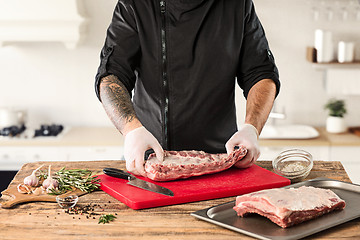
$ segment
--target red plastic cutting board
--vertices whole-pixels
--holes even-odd
[[[129,181],[105,175],[97,175],[101,180],[101,189],[133,209],[139,209],[170,205],[219,198],[234,196],[269,188],[282,187],[290,184],[290,180],[280,176],[256,165],[246,169],[231,168],[223,172],[195,177],[187,179],[165,182],[156,182],[146,178],[138,177],[144,180],[163,186],[173,191],[174,197],[167,196],[145,190],[126,184]]]

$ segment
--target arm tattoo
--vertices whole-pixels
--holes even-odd
[[[133,107],[129,92],[121,81],[117,77],[113,75],[109,75],[101,79],[100,88],[100,97],[104,108],[106,112],[110,119],[118,130],[122,133],[123,127],[124,129],[125,124],[130,122],[137,118],[135,111]]]

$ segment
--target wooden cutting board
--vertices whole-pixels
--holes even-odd
[[[173,191],[174,195],[173,197],[160,194],[141,189],[127,184],[128,181],[121,179],[105,175],[97,175],[101,180],[101,189],[133,209],[139,209],[156,207],[191,202],[220,198],[234,196],[260,190],[278,187],[282,187],[290,184],[290,180],[280,176],[256,165],[254,165],[249,168],[244,169],[232,168],[222,172],[218,173],[189,178],[189,179],[164,182],[156,182],[146,178],[138,177],[146,181],[154,183],[167,188]]]
[[[18,192],[17,187],[14,187],[7,189],[0,193],[4,196],[5,195],[11,198],[10,199],[10,200],[1,203],[1,207],[4,208],[10,208],[20,203],[33,202],[40,202],[38,201],[45,202],[56,202],[56,197],[59,196],[65,197],[71,195],[75,195],[80,196],[85,194],[88,192],[82,192],[81,190],[77,189],[73,191],[71,191],[61,195],[55,195],[43,194],[39,195],[29,194],[25,194]]]

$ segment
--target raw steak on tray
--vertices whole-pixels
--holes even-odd
[[[283,228],[289,227],[311,219],[313,219],[330,212],[334,210],[340,210],[345,208],[345,201],[340,198],[332,191],[328,189],[318,188],[307,186],[303,186],[299,188],[277,188],[259,191],[239,196],[236,199],[236,204],[234,208],[238,215],[242,217],[250,213],[256,213],[265,217]]]
[[[211,154],[200,151],[164,151],[164,160],[162,163],[157,159],[155,154],[151,154],[145,164],[145,170],[147,174],[147,177],[155,181],[166,181],[180,179],[223,171],[229,168],[246,155],[247,151],[245,147],[241,146],[229,155],[225,153],[219,154]]]

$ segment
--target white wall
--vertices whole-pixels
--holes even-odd
[[[356,20],[354,14],[360,11],[360,4],[356,1],[340,0],[342,1],[330,0],[319,1],[317,0],[254,0],[257,12],[264,27],[279,70],[282,87],[279,95],[276,101],[276,106],[280,112],[284,108],[287,116],[287,120],[281,120],[285,123],[300,123],[318,126],[324,125],[327,114],[323,108],[324,105],[329,98],[334,97],[345,99],[348,107],[348,112],[346,119],[349,125],[360,125],[360,96],[356,96],[328,95],[324,87],[324,73],[313,68],[312,64],[306,61],[306,46],[314,46],[314,30],[318,28],[332,31],[334,43],[340,40],[351,40],[357,43],[356,59],[360,60],[360,19]],[[349,12],[348,20],[344,21],[340,18],[341,10],[345,6]],[[325,15],[327,9],[333,11],[333,21],[327,21]],[[318,20],[314,20],[313,9],[319,9],[320,16]],[[360,78],[359,83],[356,87],[360,89]],[[357,68],[360,70],[360,63]]]
[[[60,123],[74,126],[111,125],[101,105],[97,99],[94,90],[94,79],[99,62],[100,51],[104,41],[106,30],[112,16],[112,12],[117,1],[113,0],[108,1],[87,0],[83,2],[85,15],[89,20],[87,37],[82,45],[74,50],[66,49],[62,43],[26,43],[8,44],[0,49],[0,107],[10,107],[28,109],[29,125],[36,125],[40,123]]]
[[[94,92],[94,77],[98,68],[100,50],[103,44],[106,30],[111,18],[113,9],[117,1],[113,0],[108,1],[86,0],[84,4],[86,16],[89,18],[88,35],[83,45],[74,50],[69,50],[59,43],[27,43],[10,45],[0,48],[0,107],[5,106],[27,109],[29,113],[30,124],[43,123],[60,123],[73,126],[77,125],[98,126],[111,125]],[[355,20],[343,21],[334,19],[331,23],[323,20],[317,21],[312,19],[311,9],[317,0],[255,0],[256,9],[265,29],[280,72],[282,84],[281,92],[277,100],[277,107],[286,109],[287,119],[283,122],[302,123],[316,125],[324,125],[326,114],[322,107],[329,97],[323,86],[323,73],[316,70],[305,59],[305,47],[313,45],[313,31],[317,28],[326,28],[333,31],[335,40],[342,38],[351,39],[357,39],[357,58],[360,59],[360,22]],[[360,110],[358,106],[360,96],[339,96],[347,100],[348,110],[347,120],[350,125],[360,125]],[[239,123],[243,121],[244,109],[244,102],[242,94],[238,91]],[[333,0],[327,0],[322,2],[332,2],[333,7],[341,7]]]

